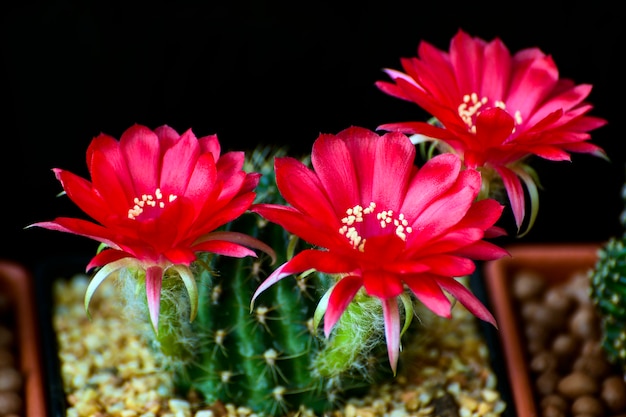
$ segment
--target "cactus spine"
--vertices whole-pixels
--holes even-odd
[[[602,331],[602,345],[610,361],[621,367],[622,371],[626,376],[626,306],[624,302],[626,298],[626,231],[620,238],[614,236],[598,251],[598,259],[591,275],[591,281],[590,296],[601,319]],[[622,226],[626,227],[626,208],[622,213],[620,219]],[[622,189],[622,199],[626,204],[626,183]]]

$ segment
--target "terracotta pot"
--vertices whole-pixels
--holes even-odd
[[[514,280],[516,273],[522,270],[536,271],[545,279],[548,286],[560,284],[571,278],[574,273],[589,270],[595,266],[599,244],[568,244],[564,245],[538,244],[536,245],[520,245],[507,248],[513,256],[485,263],[483,269],[485,287],[491,309],[499,325],[498,337],[503,349],[504,358],[515,407],[518,417],[535,417],[539,415],[538,397],[529,367],[529,355],[526,348],[527,342],[521,317],[520,306],[516,304],[513,296]]]
[[[34,301],[33,282],[31,275],[20,265],[9,261],[0,261],[0,294],[6,295],[10,303],[9,307],[12,314],[16,347],[15,348],[19,369],[23,378],[22,392],[23,400],[21,416],[29,417],[41,417],[47,415],[46,402],[43,385],[44,380],[38,326],[36,316],[36,306]]]

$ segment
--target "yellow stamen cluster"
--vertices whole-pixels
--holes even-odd
[[[479,113],[481,108],[489,102],[488,98],[486,96],[479,99],[476,93],[463,95],[463,102],[458,107],[458,113],[461,118],[469,128],[472,133],[476,133],[476,127],[473,121],[475,116]],[[516,125],[520,125],[522,121],[521,113],[518,109],[513,115]],[[502,101],[499,100],[494,102],[494,107],[506,110],[506,104]]]
[[[134,205],[131,209],[128,210],[128,218],[133,220],[137,218],[137,216],[141,215],[146,207],[164,208],[166,204],[166,201],[164,201],[162,192],[159,187],[155,191],[154,195],[148,194],[143,194],[141,198],[135,197],[133,201]],[[176,200],[177,196],[173,194],[170,194],[167,199],[167,203],[170,203]]]
[[[400,214],[397,219],[393,218],[393,210],[386,210],[388,211],[383,211],[377,214],[377,218],[380,222],[381,228],[386,228],[387,225],[393,223],[396,229],[395,234],[406,242],[407,234],[412,232],[412,228],[408,226],[408,222],[405,218],[404,214]]]
[[[376,203],[372,202],[364,209],[360,204],[346,210],[346,216],[341,219],[343,225],[338,232],[348,238],[352,246],[362,252],[364,251],[366,239],[360,236],[354,224],[363,222],[365,215],[373,214],[376,207]],[[383,210],[375,214],[381,228],[385,228],[389,225],[395,226],[395,234],[403,240],[406,240],[407,234],[412,232],[412,228],[408,226],[408,222],[402,213],[395,218],[392,210]]]

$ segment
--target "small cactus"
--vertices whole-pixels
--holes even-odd
[[[602,345],[610,361],[621,367],[622,371],[626,376],[626,246],[626,231],[620,238],[614,236],[598,251],[598,259],[591,275],[591,281],[590,296],[601,319],[602,331]],[[620,219],[621,223],[626,229],[626,210],[623,210]],[[622,190],[622,198],[626,204],[626,183]]]
[[[182,392],[194,390],[208,403],[219,401],[245,406],[260,414],[280,416],[303,406],[319,413],[332,409],[344,396],[362,394],[377,378],[390,375],[382,324],[374,319],[382,320],[382,307],[375,299],[360,294],[350,305],[331,336],[326,340],[315,325],[314,315],[318,303],[325,292],[336,281],[333,277],[315,272],[279,282],[257,299],[251,311],[250,301],[258,285],[274,268],[268,256],[257,258],[235,258],[204,253],[194,265],[199,297],[198,315],[192,324],[188,322],[188,311],[180,301],[185,299],[185,290],[179,280],[170,280],[178,286],[178,303],[175,296],[162,296],[160,325],[155,344],[176,372],[178,389]],[[263,241],[276,251],[276,264],[283,264],[300,244],[304,246],[277,224],[269,223],[256,214],[247,213],[227,225],[228,230],[240,232]],[[282,149],[257,148],[248,158],[246,171],[262,173],[262,178],[257,188],[257,200],[285,204],[276,187],[273,174],[274,156],[282,156]]]

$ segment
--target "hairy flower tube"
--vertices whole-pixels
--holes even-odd
[[[499,180],[507,191],[518,232],[526,215],[523,181],[531,198],[531,211],[526,232],[533,226],[538,210],[537,176],[526,160],[532,155],[554,161],[570,160],[570,152],[586,153],[606,158],[604,150],[589,142],[591,131],[604,125],[606,120],[587,115],[593,107],[585,101],[593,87],[587,84],[575,85],[572,80],[561,78],[552,57],[535,48],[524,49],[512,55],[499,38],[488,42],[459,30],[451,40],[449,52],[443,51],[424,41],[418,45],[417,57],[400,59],[404,71],[384,69],[393,82],[379,81],[375,84],[380,90],[392,96],[415,103],[432,115],[437,123],[414,121],[383,124],[377,129],[418,135],[425,140],[438,140],[445,145],[445,150],[458,153],[467,167],[479,169],[487,182],[493,179]]]
[[[344,311],[361,288],[370,296],[379,299],[382,305],[388,354],[391,367],[395,373],[400,349],[401,323],[398,300],[409,292],[437,315],[450,318],[452,304],[445,292],[451,294],[479,318],[495,325],[495,320],[486,307],[461,283],[454,278],[472,273],[475,268],[474,260],[493,260],[508,254],[505,250],[482,239],[504,232],[495,225],[504,207],[492,199],[475,200],[481,188],[480,174],[474,169],[462,169],[461,159],[457,155],[449,153],[436,156],[419,168],[414,165],[416,149],[406,135],[396,132],[379,135],[365,128],[351,127],[335,135],[323,134],[314,142],[311,156],[312,170],[296,159],[285,157],[275,158],[275,171],[277,186],[288,205],[255,203],[250,210],[286,229],[312,245],[313,249],[305,249],[277,268],[256,290],[252,302],[264,291],[287,276],[312,269],[340,277],[319,304],[324,311],[324,333],[327,338]]]
[[[244,152],[230,152],[220,155],[221,148],[216,134],[198,138],[189,129],[181,135],[165,124],[153,131],[144,126],[134,125],[125,131],[119,141],[109,135],[101,134],[93,139],[87,150],[87,164],[92,182],[65,170],[57,169],[52,170],[68,197],[95,222],[74,218],[60,217],[48,222],[41,222],[29,225],[84,236],[103,243],[105,248],[92,258],[86,269],[100,268],[91,280],[85,295],[85,307],[87,311],[92,297],[100,283],[113,273],[124,268],[145,270],[145,283],[148,307],[152,324],[156,333],[158,326],[162,280],[165,273],[173,271],[182,279],[190,299],[191,321],[197,313],[198,295],[195,279],[189,266],[196,259],[196,252],[208,252],[235,257],[257,256],[251,248],[260,249],[273,256],[273,250],[258,240],[241,233],[216,230],[221,226],[237,218],[248,210],[255,197],[254,189],[259,182],[259,174],[243,172]]]

